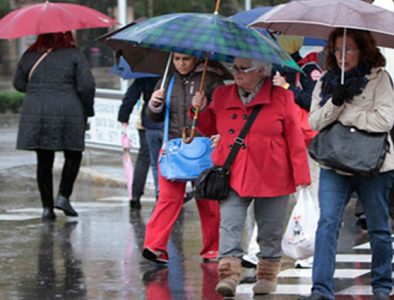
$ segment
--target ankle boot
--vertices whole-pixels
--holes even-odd
[[[56,218],[56,216],[54,212],[53,208],[44,207],[42,216],[42,220],[45,221],[54,221]]]
[[[241,272],[242,268],[241,267],[241,259],[234,257],[224,257],[219,260],[218,268],[219,278],[220,280],[216,286],[215,291],[224,297],[231,297],[235,296],[237,286],[240,282]]]
[[[257,282],[253,288],[254,294],[268,294],[276,291],[277,285],[277,277],[280,271],[281,264],[280,260],[276,260],[264,259],[260,258],[257,265],[256,276]]]
[[[55,203],[55,208],[62,210],[66,216],[70,216],[77,217],[78,215],[78,214],[71,205],[69,199],[61,195],[58,195],[58,196]]]
[[[130,199],[129,204],[130,202],[130,209],[135,210],[133,209],[137,210],[141,209],[141,205],[140,198],[132,198],[134,199]]]

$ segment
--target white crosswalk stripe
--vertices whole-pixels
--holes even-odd
[[[26,208],[12,209],[8,210],[4,213],[0,213],[0,221],[24,221],[37,219],[41,218],[42,208],[35,208],[29,207],[31,208]],[[79,213],[84,212],[90,211],[98,209],[102,209],[122,207],[129,206],[128,202],[118,199],[118,201],[113,200],[110,202],[106,202],[100,199],[102,201],[86,202],[76,202],[72,204]],[[60,212],[57,209],[56,212]]]
[[[369,280],[360,282],[359,278],[370,273],[371,254],[339,254],[336,256],[337,264],[337,268],[334,274],[334,280],[341,280],[342,284],[344,280],[349,280],[349,286],[336,292],[336,295],[351,296],[368,296],[372,295],[372,289],[370,285],[364,285],[368,284]],[[287,268],[281,271],[278,276],[278,284],[277,291],[272,295],[293,295],[297,296],[310,294],[312,285],[312,269]],[[253,284],[242,284],[237,287],[237,295],[242,295],[253,296]],[[354,250],[366,252],[366,251],[370,252],[370,243],[364,243],[353,247]],[[359,267],[362,262],[362,268]],[[354,265],[354,267],[348,267]]]

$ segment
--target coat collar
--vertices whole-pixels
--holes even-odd
[[[272,84],[269,77],[267,77],[263,85],[260,89],[256,96],[249,104],[245,105],[242,102],[238,94],[237,88],[238,87],[234,84],[231,85],[230,92],[227,99],[222,99],[227,102],[225,104],[225,109],[238,108],[245,108],[245,109],[259,105],[267,104],[271,102],[271,96]]]

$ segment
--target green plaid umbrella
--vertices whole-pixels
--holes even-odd
[[[185,13],[178,13],[160,16],[143,21],[133,26],[124,29],[111,36],[109,40],[128,42],[130,44],[172,52],[178,52],[191,55],[203,59],[208,53],[209,59],[230,62],[236,57],[250,58],[256,60],[272,62],[272,63],[286,66],[294,69],[300,71],[299,67],[289,55],[278,45],[270,39],[261,35],[255,30],[247,27],[241,24],[215,14]]]

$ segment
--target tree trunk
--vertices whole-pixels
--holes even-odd
[[[147,1],[148,3],[148,8],[147,12],[148,18],[149,18],[153,17],[154,13],[154,0],[149,0]]]

